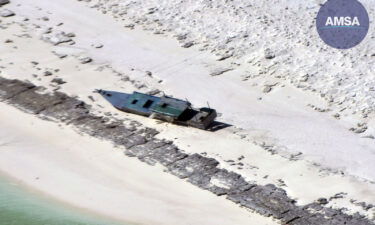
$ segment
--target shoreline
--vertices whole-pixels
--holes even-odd
[[[44,218],[44,222],[49,220],[49,223],[54,223],[63,220],[88,225],[98,225],[102,224],[115,225],[137,225],[122,220],[120,221],[113,218],[107,217],[86,209],[76,207],[68,202],[60,201],[52,196],[48,195],[44,192],[42,192],[34,187],[26,184],[20,179],[11,176],[11,174],[6,174],[0,171],[0,184],[4,195],[12,195],[11,206],[7,206],[7,210],[11,212],[17,213],[29,219],[27,224],[35,224],[35,218],[30,214],[35,214],[39,217],[45,217],[44,213],[48,212],[48,219]],[[1,217],[0,219],[0,223],[6,225],[8,221]],[[38,206],[37,212],[27,212],[27,210],[35,210]],[[18,209],[17,204],[22,205],[22,209]],[[24,204],[21,199],[26,199]],[[7,204],[7,202],[1,202],[1,204]],[[16,224],[20,224],[21,221],[17,221]],[[7,199],[2,199],[3,201],[7,201]],[[32,205],[33,208],[29,207]]]
[[[231,214],[246,220],[248,213],[263,223],[267,223],[264,217],[247,210],[241,209],[224,198],[229,198],[246,207],[287,220],[288,212],[279,214],[284,206],[293,208],[291,216],[297,223],[304,219],[295,218],[293,212],[322,210],[330,215],[340,211],[338,218],[354,215],[355,219],[362,216],[375,223],[375,189],[373,163],[373,124],[358,123],[356,115],[333,115],[335,109],[320,96],[276,77],[284,73],[264,67],[266,71],[247,71],[248,63],[232,57],[218,61],[215,55],[206,50],[198,49],[200,45],[184,48],[169,33],[164,35],[151,34],[142,24],[133,28],[124,25],[123,17],[113,18],[111,13],[104,15],[95,9],[89,9],[86,2],[79,3],[75,0],[33,1],[14,0],[5,7],[14,10],[17,16],[2,19],[0,32],[4,38],[4,44],[0,46],[0,79],[6,87],[10,79],[17,79],[14,89],[5,87],[0,95],[11,93],[10,102],[18,103],[23,114],[5,105],[3,114],[10,131],[23,145],[12,142],[10,147],[15,155],[0,151],[5,158],[10,157],[22,166],[11,171],[49,194],[67,196],[68,202],[127,218],[118,208],[128,209],[132,203],[124,196],[139,196],[136,207],[143,212],[142,203],[150,206],[145,208],[160,213],[162,218],[152,215],[134,213],[137,219],[152,218],[157,221],[180,224],[176,217],[207,217],[205,224],[213,223],[208,217],[217,214],[210,206],[197,202],[198,195],[222,209],[230,209],[226,219],[230,225]],[[91,92],[98,88],[127,92],[133,91],[163,93],[180,98],[187,98],[197,106],[206,106],[206,101],[220,112],[218,120],[232,126],[213,132],[208,132],[161,122],[117,111],[100,97]],[[47,180],[29,177],[31,173],[44,174],[61,185],[57,186]],[[26,124],[11,124],[13,114],[25,119]],[[202,188],[212,191],[221,197],[202,194]],[[22,90],[28,81],[39,87]],[[55,126],[41,121],[36,116],[53,121]],[[198,204],[201,214],[190,209]],[[53,173],[64,176],[62,180],[52,177]],[[227,70],[223,75],[211,75],[212,70],[220,73]],[[87,190],[81,187],[82,183],[94,188]],[[162,203],[162,208],[156,206],[157,199]],[[164,174],[165,170],[180,178]],[[90,197],[102,203],[89,202]],[[233,197],[233,190],[238,190],[238,196]],[[180,187],[180,194],[176,195],[175,188]],[[26,154],[22,149],[29,149],[31,154]],[[47,170],[51,167],[54,171],[44,172],[43,167]],[[269,196],[276,192],[275,201]],[[171,183],[172,188],[160,182]],[[139,193],[148,193],[142,199]],[[104,208],[107,203],[113,210]],[[201,167],[211,168],[201,172]],[[73,197],[68,195],[69,191],[75,193]],[[51,132],[43,132],[51,126]],[[150,170],[146,164],[154,165]],[[170,190],[168,194],[160,189]],[[263,75],[258,77],[254,73],[259,73]],[[166,215],[167,210],[172,216]]]
[[[207,51],[201,51],[196,45],[189,48],[182,48],[176,39],[169,36],[153,34],[143,30],[141,25],[133,29],[124,27],[125,18],[121,17],[114,19],[111,13],[103,14],[95,8],[87,7],[89,3],[72,0],[47,2],[42,0],[24,3],[20,0],[15,0],[11,9],[19,13],[20,18],[26,17],[30,20],[19,22],[32,37],[36,36],[50,45],[50,50],[66,57],[51,65],[58,67],[63,66],[57,75],[69,83],[58,87],[67,93],[86,98],[90,91],[78,84],[81,82],[93,88],[113,88],[133,91],[134,89],[145,92],[157,89],[180,98],[186,98],[200,106],[206,106],[208,102],[222,114],[219,119],[244,131],[244,135],[259,146],[265,145],[273,152],[290,157],[298,156],[338,172],[355,176],[371,181],[375,180],[375,170],[371,162],[375,160],[374,153],[373,125],[371,113],[364,122],[355,115],[342,115],[338,118],[334,117],[336,108],[331,108],[331,104],[318,94],[302,88],[298,88],[288,80],[276,78],[284,73],[279,73],[274,69],[264,71],[260,68],[253,71],[252,66],[239,59],[232,59],[217,61],[215,55]],[[97,84],[82,72],[92,72],[85,66],[66,69],[67,62],[73,58],[92,57],[91,67],[96,66],[98,71],[106,64],[116,71],[119,79],[114,82],[113,74],[107,79],[97,76]],[[14,72],[19,79],[28,79],[47,87],[44,75],[30,66],[22,66],[40,77],[31,79],[29,74],[25,74],[17,68],[12,68],[8,73]],[[73,32],[76,36],[69,42],[55,45],[51,40],[60,36],[62,32],[68,33]],[[11,58],[7,62],[25,64],[30,63],[24,59],[14,60],[17,56],[9,54]],[[215,76],[210,75],[212,70],[216,70],[233,69],[221,75]],[[263,77],[245,78],[249,73],[263,74]],[[19,38],[14,45],[19,48],[26,40]],[[135,85],[124,84],[126,79],[131,79]],[[21,48],[25,51],[36,51],[33,47]],[[50,59],[39,61],[44,64],[50,64]],[[262,92],[266,86],[272,91],[266,93]],[[101,43],[103,48],[92,47]],[[151,71],[151,77],[146,75],[146,71]],[[273,63],[262,58],[261,62]],[[189,91],[188,87],[194,87],[194,92]],[[25,53],[24,57],[34,59]],[[302,83],[296,86],[305,86],[308,84]],[[48,21],[41,20],[46,16]],[[262,55],[255,57],[260,60]],[[29,40],[33,45],[35,40]],[[56,26],[63,21],[63,25]]]
[[[135,159],[125,157],[120,149],[115,149],[111,143],[104,141],[100,141],[87,135],[78,134],[69,127],[50,121],[46,121],[1,103],[3,109],[8,109],[1,112],[1,118],[9,123],[14,116],[24,120],[23,124],[14,124],[17,128],[17,133],[9,133],[12,141],[7,150],[3,147],[0,153],[0,168],[3,172],[12,174],[24,182],[53,197],[60,201],[66,201],[77,207],[91,210],[118,220],[126,220],[136,224],[199,224],[246,224],[250,222],[261,224],[277,224],[270,219],[240,208],[231,202],[195,187],[190,184],[163,172],[163,168],[147,166]],[[225,210],[225,215],[217,216]],[[79,142],[80,146],[71,145]],[[47,143],[47,139],[54,144]],[[19,135],[26,138],[20,139]],[[35,130],[39,132],[32,134]],[[4,127],[7,123],[2,123]],[[54,135],[50,135],[52,130]]]
[[[136,157],[147,164],[154,165],[159,163],[165,167],[168,172],[180,178],[185,179],[192,184],[220,196],[226,195],[226,198],[246,208],[253,210],[262,215],[267,217],[271,216],[284,222],[290,224],[313,223],[311,224],[326,223],[339,224],[343,221],[354,224],[374,224],[359,214],[349,216],[340,210],[324,207],[324,203],[312,203],[301,207],[296,205],[294,200],[290,199],[284,190],[270,184],[263,186],[246,182],[241,175],[218,168],[219,161],[196,154],[190,155],[184,153],[170,142],[156,139],[157,132],[134,121],[130,121],[130,125],[124,125],[126,121],[116,120],[108,120],[91,114],[89,105],[58,92],[47,94],[40,94],[40,87],[36,87],[31,84],[15,80],[2,79],[0,88],[3,92],[2,99],[19,108],[46,119],[51,118],[60,120],[64,117],[65,122],[78,128],[79,131],[94,137],[110,141],[119,146],[125,146],[125,156]],[[77,109],[74,105],[81,105]]]

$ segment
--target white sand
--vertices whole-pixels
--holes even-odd
[[[198,105],[205,106],[207,101],[222,114],[222,121],[232,124],[245,129],[250,133],[255,130],[263,134],[262,141],[279,146],[292,153],[303,152],[306,159],[319,163],[325,166],[342,170],[352,175],[371,180],[375,180],[375,170],[373,162],[375,158],[375,147],[373,139],[362,138],[365,134],[359,135],[349,131],[350,127],[355,126],[355,118],[339,121],[333,118],[331,113],[321,113],[313,110],[306,104],[312,104],[322,108],[327,108],[327,103],[316,94],[312,94],[290,86],[288,81],[276,80],[266,77],[261,77],[251,82],[241,82],[241,76],[248,74],[248,65],[245,64],[222,76],[214,77],[209,76],[210,70],[221,67],[231,67],[230,62],[217,62],[214,55],[206,51],[201,52],[196,49],[182,49],[175,40],[165,37],[156,37],[141,31],[132,31],[123,28],[122,23],[116,21],[108,15],[99,14],[96,10],[88,8],[82,4],[73,0],[59,0],[51,1],[37,0],[30,2],[15,0],[12,8],[18,11],[20,15],[24,15],[33,20],[29,22],[60,29],[77,34],[76,43],[71,49],[93,56],[97,63],[109,63],[114,67],[125,72],[132,68],[136,69],[129,75],[143,80],[144,72],[148,70],[153,72],[155,77],[165,81],[161,84],[162,90],[177,97],[186,98]],[[264,83],[276,83],[280,83],[271,94],[265,95],[262,91]],[[94,88],[116,88],[105,82],[100,82],[96,79],[96,84]],[[105,48],[99,50],[90,46],[95,43],[103,43]],[[83,84],[86,80],[80,76],[77,81],[72,81],[76,86],[78,81]],[[39,21],[42,16],[48,16],[51,21]],[[64,22],[63,27],[53,27],[60,22]],[[268,74],[278,73],[275,69]],[[84,95],[80,89],[77,94]],[[18,2],[21,6],[15,7]],[[264,99],[259,101],[259,96]],[[372,134],[371,128],[368,134]]]
[[[55,123],[39,120],[12,107],[0,103],[0,122],[2,127],[0,131],[0,170],[21,181],[25,184],[66,203],[117,219],[139,224],[229,224],[262,224],[266,225],[277,224],[271,220],[250,212],[237,206],[233,203],[206,191],[201,190],[196,187],[169,174],[162,172],[161,168],[148,166],[136,159],[131,159],[124,156],[121,149],[114,149],[110,143],[102,142],[92,138],[79,135],[67,127],[59,126]]]
[[[220,120],[237,126],[213,133],[166,124],[159,124],[154,121],[131,115],[119,113],[118,117],[130,117],[161,131],[160,137],[174,139],[179,146],[188,152],[207,153],[221,161],[223,167],[236,171],[260,184],[273,183],[279,184],[279,179],[283,180],[289,195],[297,199],[300,204],[310,203],[320,197],[328,198],[339,192],[347,193],[344,199],[334,200],[329,204],[339,207],[345,206],[355,211],[364,211],[350,203],[350,199],[375,203],[374,195],[375,189],[374,184],[360,180],[360,178],[375,180],[374,156],[374,141],[348,131],[356,119],[350,117],[340,120],[333,119],[331,113],[316,112],[305,105],[312,104],[322,108],[328,107],[326,102],[318,96],[293,87],[285,81],[280,82],[270,94],[262,93],[263,84],[281,81],[260,77],[250,82],[241,82],[242,76],[247,74],[247,65],[238,67],[233,71],[217,77],[209,77],[210,70],[220,67],[232,67],[231,63],[215,61],[215,56],[207,52],[200,52],[196,48],[182,49],[177,42],[167,37],[151,35],[139,30],[124,29],[122,23],[116,22],[108,15],[103,15],[73,0],[57,0],[51,1],[37,0],[30,2],[15,0],[10,7],[20,15],[14,19],[20,21],[22,14],[30,19],[24,29],[15,24],[0,32],[4,38],[13,38],[14,43],[0,46],[0,53],[2,57],[2,76],[24,79],[52,88],[49,81],[57,76],[69,82],[61,87],[63,91],[81,98],[91,103],[87,97],[92,94],[96,100],[95,107],[97,111],[117,113],[110,105],[91,92],[94,88],[102,88],[131,92],[137,88],[133,85],[120,79],[126,75],[147,84],[149,88],[139,89],[144,92],[154,88],[158,88],[180,98],[186,97],[198,106],[204,106],[207,101],[222,114]],[[66,45],[54,47],[37,39],[35,33],[40,34],[46,27],[76,33],[75,46]],[[302,161],[291,162],[277,155],[272,155],[253,143],[265,143],[281,153],[304,153]],[[313,167],[306,161],[312,161],[358,177],[336,175],[320,172],[318,167]],[[91,65],[80,65],[75,57],[79,55],[89,55],[95,59]],[[243,169],[238,169],[239,165],[231,165],[224,160],[235,160],[241,155],[245,156]],[[109,64],[123,75],[119,76],[107,69],[98,72],[98,67]],[[43,72],[46,68],[61,69],[50,77],[43,77]],[[52,54],[52,50],[69,54],[66,59],[61,60]],[[102,49],[95,49],[90,45],[99,43],[104,44]],[[15,37],[23,33],[31,34],[31,38]],[[145,75],[146,70],[152,71],[154,78]],[[40,21],[41,16],[48,16],[50,21]],[[31,61],[39,61],[40,65],[32,66]],[[40,29],[30,30],[38,23]],[[366,215],[373,216],[374,211],[369,211]],[[63,165],[68,171],[72,165]],[[162,84],[157,83],[159,79],[165,80]],[[59,27],[55,25],[61,22],[65,24]],[[109,181],[108,186],[117,182]],[[30,74],[38,74],[36,78]],[[4,22],[14,20],[10,18]]]

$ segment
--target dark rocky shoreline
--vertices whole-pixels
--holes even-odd
[[[244,207],[255,211],[265,216],[270,216],[280,220],[283,224],[300,225],[329,225],[340,225],[344,224],[357,225],[370,225],[375,223],[358,214],[348,215],[341,210],[324,207],[323,203],[316,202],[303,206],[297,206],[294,200],[288,197],[284,190],[271,184],[265,186],[249,183],[240,175],[220,168],[217,160],[197,154],[186,154],[170,141],[157,139],[158,130],[145,127],[138,122],[129,120],[129,125],[125,125],[124,121],[116,119],[98,116],[91,113],[91,107],[84,102],[60,92],[55,92],[51,94],[42,94],[43,87],[38,87],[30,83],[18,80],[5,79],[0,77],[0,100],[41,118],[54,120],[75,126],[79,131],[101,139],[112,141],[116,145],[126,147],[125,156],[135,157],[148,164],[153,165],[160,163],[166,167],[166,171],[199,187],[220,196],[226,195],[226,198]],[[216,180],[225,185],[216,186],[211,180]]]

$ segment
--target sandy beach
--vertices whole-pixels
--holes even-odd
[[[36,28],[41,38],[58,36],[59,32],[73,32],[77,37],[73,38],[75,45],[56,46],[53,50],[58,53],[65,54],[69,53],[81,57],[87,56],[95,58],[95,66],[108,65],[123,74],[139,81],[138,88],[144,82],[149,89],[158,88],[168,94],[188,99],[196,104],[206,106],[207,102],[222,113],[221,120],[245,130],[250,135],[254,135],[253,140],[273,146],[278,151],[286,151],[293,154],[304,153],[304,158],[318,163],[325,167],[335,168],[356,176],[374,181],[375,174],[369,162],[374,160],[374,140],[370,138],[372,133],[370,116],[366,133],[357,134],[348,130],[362,121],[357,121],[356,115],[349,117],[344,117],[339,121],[332,116],[332,112],[323,113],[319,111],[329,108],[329,104],[317,94],[302,90],[294,87],[289,82],[275,79],[256,79],[252,82],[242,82],[243,76],[249,65],[243,65],[220,76],[209,76],[210,71],[233,66],[233,62],[217,61],[215,56],[205,51],[201,52],[193,48],[185,49],[180,47],[176,41],[171,38],[152,35],[140,30],[126,30],[119,21],[115,21],[108,15],[100,15],[93,9],[88,8],[72,0],[67,2],[54,1],[50,2],[39,0],[32,3],[24,3],[17,6],[17,0],[13,6],[23,15],[40,23],[28,21],[32,30]],[[85,78],[85,74],[79,73],[80,82],[85,83],[85,87],[77,87],[77,82],[69,82],[61,88],[66,91],[73,84],[78,90],[73,94],[87,96],[81,88],[86,88],[87,94],[96,88],[123,88],[129,92],[133,90],[123,84],[110,84],[108,75],[103,83],[96,79]],[[33,57],[35,46],[28,46],[24,56],[17,60],[24,61]],[[76,76],[71,73],[77,73],[76,68],[69,69],[64,63],[64,68],[59,73],[64,72],[64,78]],[[264,85],[274,86],[272,92],[268,94],[263,93]],[[65,24],[52,29],[51,33],[43,34],[48,27],[53,27],[62,22]],[[12,76],[17,76],[10,65],[6,74],[13,72]],[[99,43],[105,47],[98,49],[92,46]],[[146,75],[147,70],[153,73],[152,78]],[[43,16],[48,16],[48,21],[40,21]],[[229,98],[231,107],[225,107]],[[24,78],[30,75],[17,73]],[[190,87],[194,87],[194,92],[188,91]],[[93,86],[88,86],[88,82],[92,82]],[[17,59],[8,60],[16,63]],[[139,90],[147,91],[146,87]],[[99,18],[94,22],[92,18]],[[20,69],[14,66],[14,70]]]
[[[240,51],[227,55],[219,51],[211,51],[213,40],[202,38],[203,45],[195,39],[202,30],[188,29],[187,40],[179,41],[172,23],[158,26],[148,20],[162,17],[158,12],[152,13],[143,22],[135,23],[138,18],[132,11],[152,4],[140,1],[136,4],[120,4],[117,8],[125,7],[127,13],[120,15],[104,1],[44,0],[27,1],[12,0],[11,4],[2,7],[14,11],[15,15],[1,20],[0,76],[9,79],[18,79],[45,87],[46,94],[57,90],[89,103],[96,115],[134,121],[158,131],[157,138],[171,141],[187,154],[197,154],[213,158],[220,163],[219,167],[243,176],[246,181],[261,185],[272,184],[282,189],[300,206],[316,202],[323,198],[328,202],[323,206],[339,209],[350,215],[358,213],[370,221],[375,220],[375,173],[374,117],[370,110],[372,97],[369,91],[366,104],[361,101],[362,92],[357,96],[356,107],[339,108],[351,104],[346,89],[340,89],[336,97],[346,99],[340,104],[330,102],[321,94],[331,87],[305,83],[296,85],[295,79],[303,79],[302,69],[294,71],[302,77],[284,77],[284,73],[297,64],[285,64],[284,71],[280,66],[283,61],[274,64],[262,58],[265,51],[254,51],[249,56]],[[29,188],[35,189],[64,203],[108,217],[134,224],[281,224],[277,219],[261,215],[195,186],[170,174],[160,165],[150,166],[136,159],[124,156],[124,148],[79,132],[73,127],[57,121],[47,121],[2,102],[0,106],[0,171],[21,182]],[[93,91],[98,88],[127,92],[137,91],[144,92],[156,91],[191,101],[198,106],[210,105],[219,112],[219,121],[230,126],[215,132],[211,132],[164,123],[134,115],[119,112]],[[190,47],[183,46],[192,38],[195,44]],[[276,55],[287,54],[273,46]],[[357,59],[364,65],[374,59]],[[368,73],[357,66],[351,73],[359,72]],[[161,5],[167,12],[178,9]],[[230,42],[229,46],[238,48],[239,42]],[[308,59],[309,52],[303,48],[306,54],[297,53]],[[365,87],[373,82],[368,75]],[[321,77],[324,83],[334,78]],[[260,71],[257,62],[267,70]],[[281,8],[285,2],[277,1]],[[290,9],[299,9],[297,4]],[[330,66],[326,72],[334,70]],[[310,65],[306,62],[301,68]]]
[[[83,137],[68,128],[60,127],[53,122],[37,121],[30,115],[25,114],[14,108],[1,104],[1,154],[0,161],[2,171],[25,184],[59,200],[74,206],[133,224],[246,224],[250,223],[259,224],[277,224],[276,222],[238,207],[234,204],[205,191],[199,189],[168,174],[162,172],[162,168],[147,166],[137,160],[124,157],[121,149],[114,149],[110,143],[99,141],[89,137]],[[15,116],[24,122],[17,124],[13,122]]]

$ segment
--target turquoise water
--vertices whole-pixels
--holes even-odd
[[[95,216],[84,212],[81,210],[73,209],[58,203],[48,198],[32,192],[12,181],[3,177],[0,177],[0,225],[130,225],[99,218],[95,218]]]

